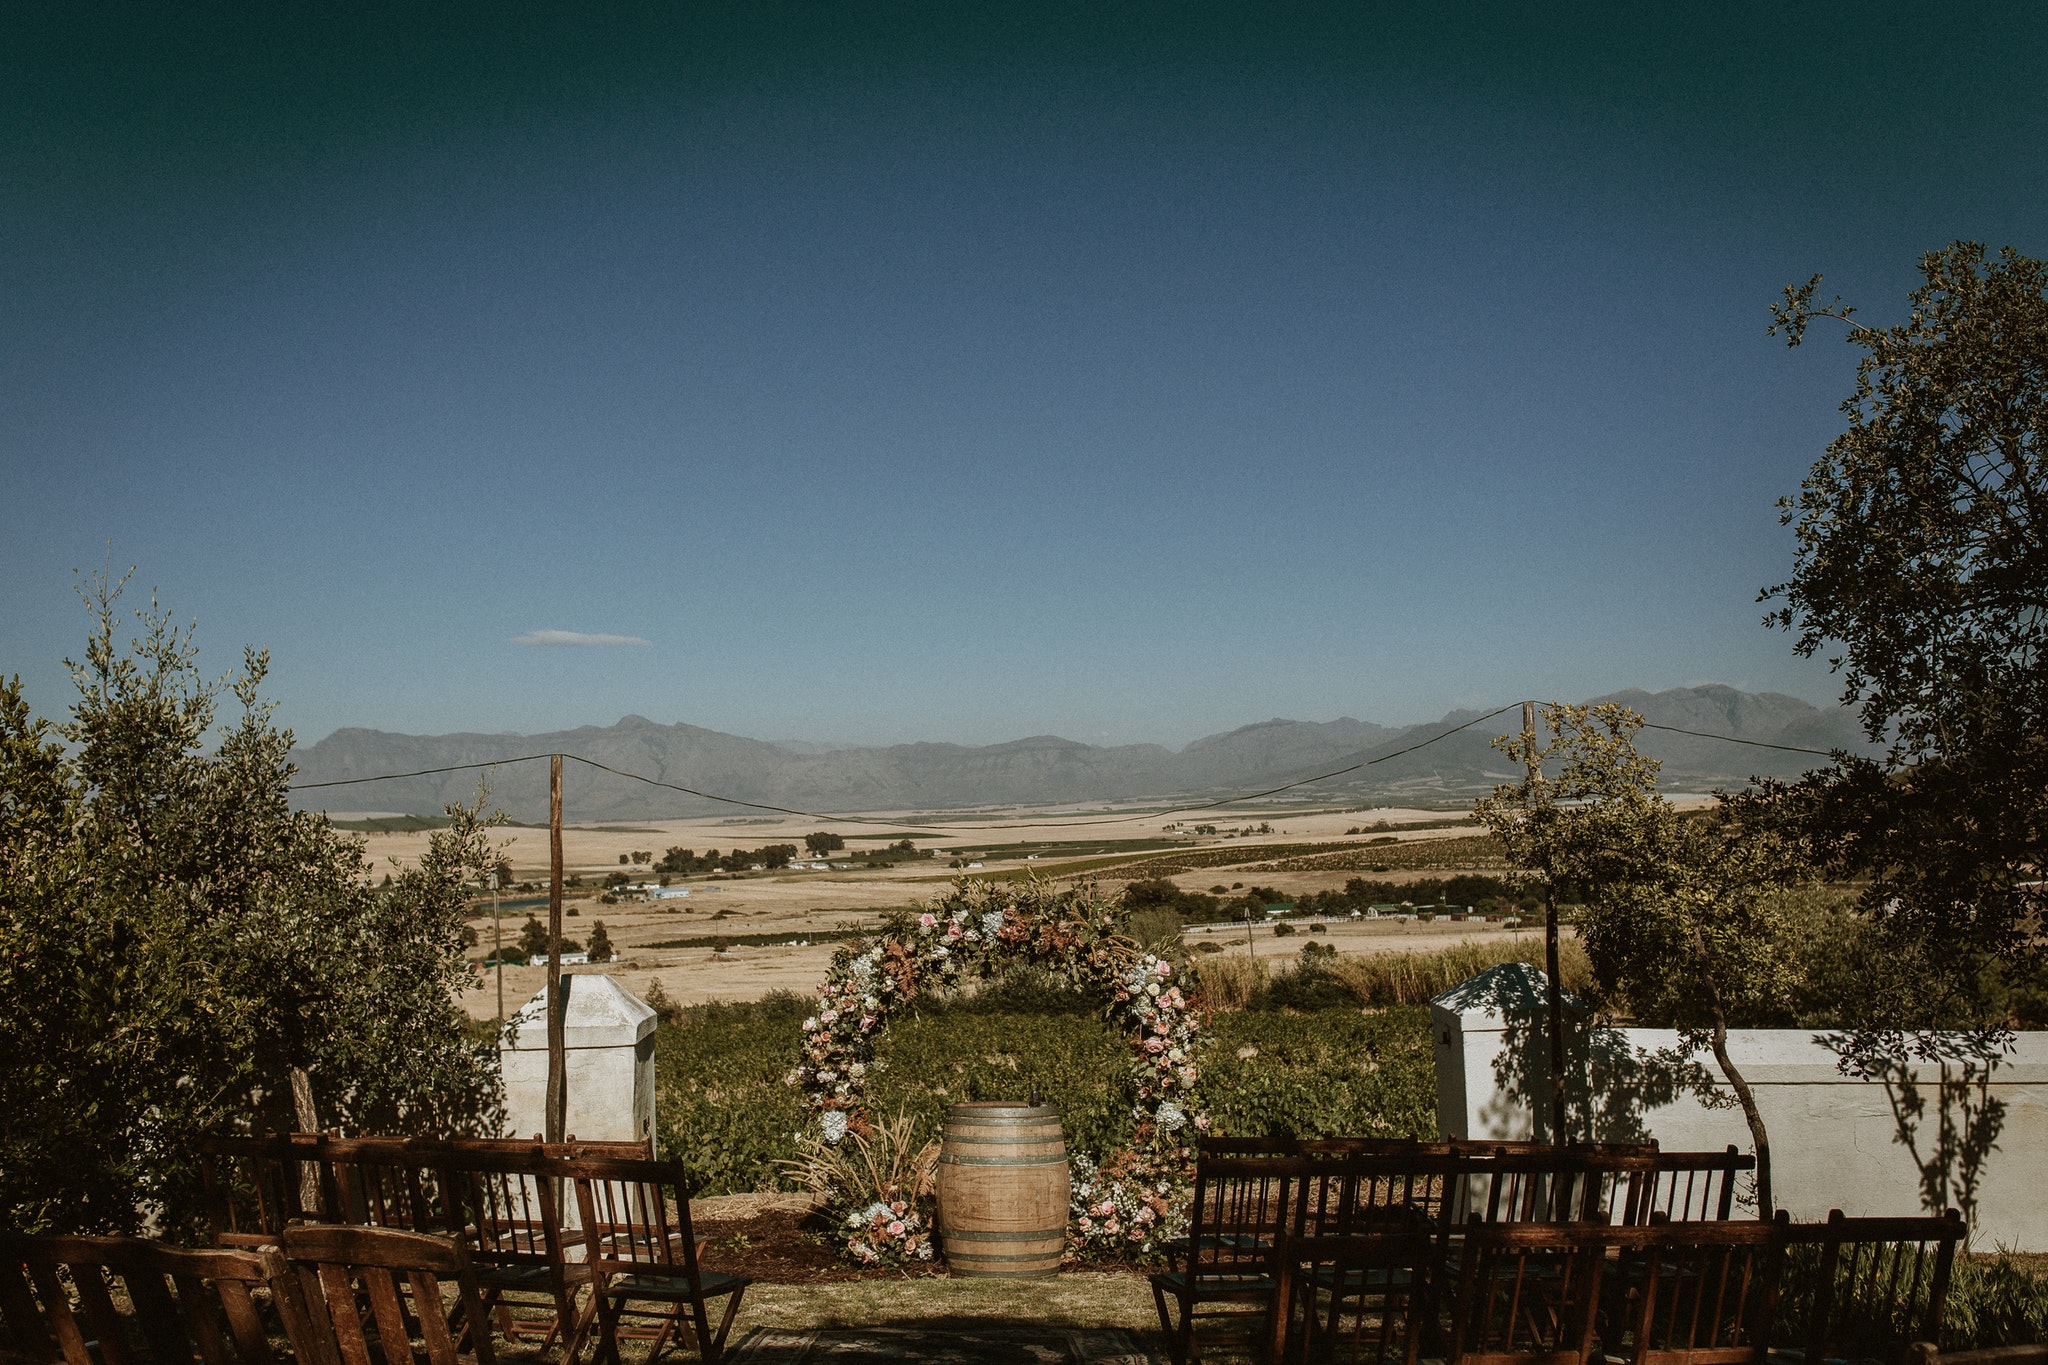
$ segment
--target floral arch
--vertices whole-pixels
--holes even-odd
[[[1128,1244],[1148,1250],[1183,1221],[1196,1135],[1209,1127],[1196,1055],[1204,1018],[1181,969],[1128,937],[1121,895],[1102,895],[1089,883],[1062,890],[1035,879],[1019,885],[964,880],[921,914],[898,916],[875,938],[840,948],[819,990],[817,1011],[804,1021],[802,1059],[788,1077],[818,1116],[818,1139],[829,1145],[871,1129],[864,1102],[867,1077],[876,1069],[875,1046],[893,1013],[925,995],[1023,963],[1037,966],[1061,982],[1102,993],[1108,1017],[1129,1042],[1135,1128],[1129,1146],[1096,1163],[1084,1155],[1071,1158],[1074,1194],[1072,1240],[1082,1248]]]

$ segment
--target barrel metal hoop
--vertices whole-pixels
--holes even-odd
[[[1041,1262],[1050,1259],[1056,1262],[1061,1254],[1060,1248],[1028,1254],[1012,1255],[988,1255],[947,1252],[948,1262],[979,1264],[1014,1264],[1024,1262]]]
[[[1051,1143],[1064,1144],[1062,1136],[1058,1134],[1042,1137],[1011,1136],[1003,1137],[968,1137],[947,1133],[944,1138],[945,1143],[981,1145],[1041,1145]]]
[[[1047,1230],[1011,1232],[954,1230],[942,1230],[940,1236],[943,1243],[948,1246],[957,1241],[995,1242],[1064,1239],[1065,1227]]]
[[[971,1121],[978,1118],[1015,1119],[1044,1119],[1057,1117],[1058,1111],[1057,1106],[1011,1106],[968,1104],[951,1107],[946,1114],[949,1119]]]
[[[1065,1167],[1067,1163],[1063,1155],[1057,1155],[1050,1158],[1043,1156],[1001,1157],[978,1157],[941,1154],[938,1161],[942,1164],[968,1166],[1051,1167]]]

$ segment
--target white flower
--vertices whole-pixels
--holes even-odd
[[[802,1026],[804,1032],[813,1032],[817,1030],[819,1026],[819,1021],[816,1015],[805,1019]]]
[[[998,933],[1002,927],[1003,921],[1003,914],[998,911],[992,911],[982,914],[981,923],[984,931],[991,935]]]
[[[847,1116],[842,1110],[826,1110],[821,1117],[821,1126],[825,1142],[836,1144],[845,1137],[848,1127]]]
[[[1160,992],[1160,988],[1157,983],[1150,983],[1145,988],[1146,994],[1150,997],[1156,998]]]
[[[1177,1104],[1169,1100],[1161,1102],[1154,1117],[1161,1130],[1170,1133],[1185,1125],[1187,1121],[1185,1114]]]

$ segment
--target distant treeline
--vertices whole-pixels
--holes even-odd
[[[1208,893],[1183,890],[1164,877],[1132,882],[1125,889],[1126,905],[1133,911],[1169,911],[1185,923],[1217,922],[1265,915],[1268,905],[1291,904],[1295,913],[1345,915],[1376,905],[1457,905],[1485,913],[1535,908],[1537,901],[1525,888],[1509,880],[1481,874],[1462,874],[1445,879],[1427,878],[1405,883],[1351,878],[1341,890],[1289,894],[1265,887],[1212,887]]]
[[[793,844],[773,844],[749,851],[736,848],[724,854],[713,848],[700,855],[688,848],[670,847],[654,865],[654,871],[661,874],[678,875],[715,872],[744,872],[758,865],[769,869],[786,868],[799,854],[798,846]]]

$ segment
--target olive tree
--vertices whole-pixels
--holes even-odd
[[[2037,952],[2044,899],[2040,869],[2048,864],[2048,264],[2007,248],[1991,259],[1978,243],[1960,242],[1924,256],[1904,321],[1885,327],[1863,325],[1842,301],[1815,302],[1820,277],[1786,290],[1771,327],[1797,347],[1816,323],[1840,324],[1859,355],[1854,390],[1841,406],[1848,422],[1781,510],[1798,539],[1792,577],[1764,591],[1771,624],[1793,633],[1799,654],[1829,658],[1870,739],[1888,746],[1884,764],[1847,756],[1776,795],[1836,868],[1870,880],[1863,909],[1917,951],[1921,979],[1907,995],[1922,1017],[1898,1023],[1955,1023],[1986,960],[2017,961]]]
[[[1554,704],[1542,708],[1547,744],[1522,736],[1503,736],[1495,746],[1530,761],[1530,775],[1522,784],[1498,787],[1474,811],[1504,843],[1511,865],[1553,887],[1568,886],[1581,902],[1579,927],[1604,1005],[1646,1024],[1678,1030],[1677,1047],[1658,1060],[1667,1074],[1688,1074],[1693,1057],[1710,1053],[1749,1129],[1757,1161],[1757,1200],[1764,1218],[1774,1210],[1769,1135],[1751,1087],[1727,1049],[1730,1024],[1766,1023],[1788,1014],[1796,982],[1796,947],[1780,910],[1782,892],[1799,870],[1793,847],[1775,834],[1735,818],[1729,806],[1696,814],[1680,812],[1656,790],[1657,761],[1638,754],[1633,740],[1643,718],[1612,702],[1595,707]]]
[[[196,1219],[196,1139],[208,1132],[285,1128],[313,1121],[358,1131],[448,1133],[493,1130],[501,1099],[494,1057],[472,1045],[456,993],[475,984],[462,952],[466,887],[493,858],[480,806],[456,807],[420,862],[375,888],[361,841],[289,803],[291,740],[260,695],[268,658],[249,650],[238,674],[213,682],[198,674],[193,636],[152,603],[134,640],[121,642],[120,585],[97,577],[86,590],[93,625],[83,660],[71,665],[78,693],[67,722],[35,717],[15,680],[0,686],[0,999],[0,1026],[0,1224],[24,1230],[131,1230],[149,1219],[174,1230]]]

